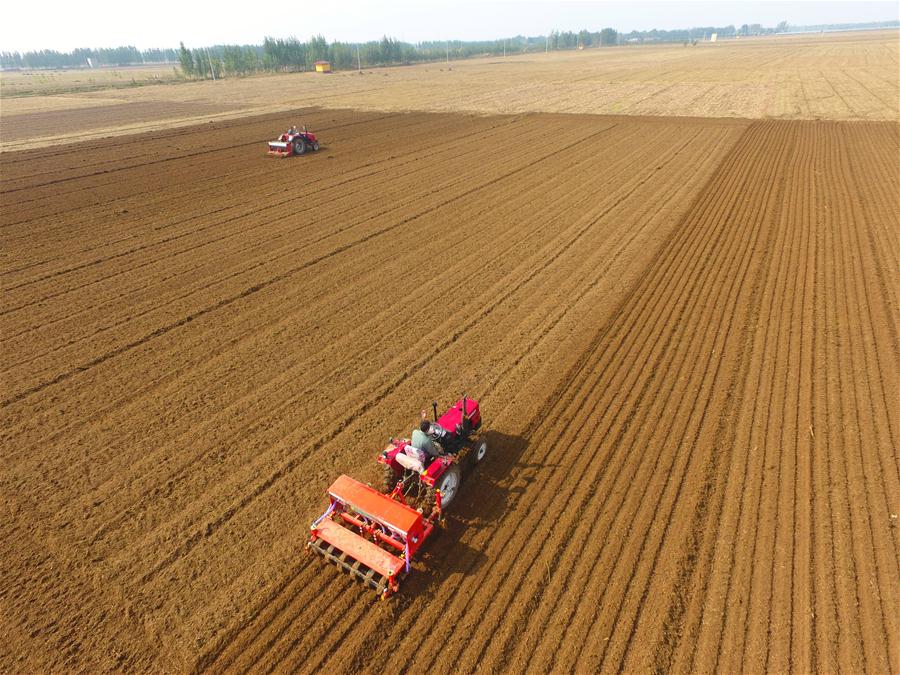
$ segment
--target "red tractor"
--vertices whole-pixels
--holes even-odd
[[[464,475],[483,459],[487,450],[487,442],[480,438],[481,416],[478,401],[463,397],[438,419],[437,404],[433,403],[435,422],[431,427],[437,437],[436,454],[425,456],[406,439],[393,439],[377,458],[383,469],[383,483],[380,491],[342,474],[328,489],[329,507],[312,525],[307,549],[321,555],[375,590],[383,599],[398,591],[400,581],[411,571],[411,561],[417,551],[443,520],[443,509],[455,500]]]
[[[437,402],[432,403],[436,425],[431,428],[437,428],[441,434],[437,439],[438,451],[437,455],[426,455],[424,462],[420,461],[419,453],[407,451],[411,444],[409,439],[392,439],[377,459],[382,465],[382,487],[384,492],[390,492],[398,486],[407,501],[412,501],[427,514],[434,505],[434,498],[439,492],[442,506],[449,506],[456,496],[464,475],[483,459],[487,450],[487,443],[480,438],[481,416],[478,401],[464,397],[437,418]]]
[[[280,157],[289,157],[295,155],[303,155],[309,150],[318,151],[320,146],[315,135],[307,131],[305,125],[300,132],[293,126],[280,136],[278,140],[268,142],[268,155]]]

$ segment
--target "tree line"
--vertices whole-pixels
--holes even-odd
[[[0,52],[0,64],[4,68],[39,69],[134,65],[144,63],[177,63],[185,76],[194,79],[207,79],[264,72],[293,72],[311,70],[317,60],[330,60],[335,70],[464,58],[476,56],[491,56],[618,44],[617,32],[609,27],[597,32],[583,30],[578,33],[553,31],[547,36],[527,37],[523,36],[487,41],[429,41],[412,44],[385,35],[379,40],[361,43],[329,42],[320,34],[304,42],[294,37],[284,38],[266,37],[261,45],[217,45],[200,48],[188,48],[181,42],[179,49],[155,49],[140,51],[131,46],[112,49],[77,49],[68,53],[49,50],[34,52]]]
[[[717,32],[719,39],[809,30],[897,27],[897,21],[811,26],[790,26],[784,20],[774,27],[764,27],[757,23],[719,27],[709,26],[686,29],[620,32],[610,27],[597,31],[552,31],[547,35],[532,37],[519,36],[489,41],[429,41],[412,44],[386,36],[378,40],[363,43],[329,42],[319,34],[304,42],[295,37],[283,38],[265,37],[261,45],[221,45],[189,49],[182,42],[179,49],[151,49],[140,51],[132,46],[103,49],[76,49],[68,53],[51,50],[32,52],[0,52],[0,65],[4,68],[37,69],[133,65],[147,63],[178,63],[185,77],[200,79],[247,75],[259,72],[291,72],[311,70],[316,60],[329,60],[336,70],[387,65],[557,50],[604,47],[645,42],[695,42]]]
[[[184,74],[191,78],[206,79],[265,71],[278,72],[295,72],[312,70],[316,61],[327,60],[338,70],[466,58],[476,56],[492,56],[596,46],[610,46],[618,43],[618,33],[613,29],[607,28],[597,32],[552,32],[547,36],[532,37],[518,36],[506,39],[486,41],[428,41],[412,44],[385,35],[381,40],[362,43],[328,42],[322,35],[317,35],[304,42],[295,37],[285,38],[266,37],[261,45],[228,46],[224,45],[198,49],[188,49],[182,42],[178,54],[178,61]]]
[[[177,51],[173,49],[153,49],[139,50],[132,46],[121,46],[123,47],[94,49],[88,48],[79,48],[69,52],[61,52],[54,50],[29,51],[25,53],[5,51],[0,52],[0,67],[11,69],[43,69],[86,68],[102,66],[121,66],[147,64],[172,63],[177,60]]]
[[[730,25],[722,27],[706,26],[687,29],[636,31],[620,34],[620,39],[626,43],[641,42],[691,42],[709,37],[713,33],[717,33],[717,39],[723,39],[776,34],[791,32],[811,32],[825,30],[871,29],[896,27],[900,26],[900,22],[896,21],[875,22],[844,24],[827,24],[812,26],[801,26],[791,25],[786,21],[782,21],[773,27],[765,27],[758,23],[744,24],[740,26]]]

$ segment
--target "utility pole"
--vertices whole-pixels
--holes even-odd
[[[357,44],[356,47],[358,66],[358,72],[361,72],[361,62],[360,57],[359,44]]]
[[[449,64],[450,47],[450,43],[448,39],[447,44],[447,63]]]
[[[216,82],[216,78],[214,70],[213,65],[208,47],[205,47],[210,67],[212,78]]]
[[[506,49],[507,41],[508,40],[504,39],[503,48],[503,56],[505,59],[506,55]]]

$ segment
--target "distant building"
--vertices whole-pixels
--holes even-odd
[[[314,63],[316,73],[328,73],[332,72],[330,61],[320,60]]]

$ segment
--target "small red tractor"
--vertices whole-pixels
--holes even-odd
[[[375,590],[382,599],[398,591],[400,582],[411,571],[411,563],[416,553],[444,519],[444,509],[454,502],[465,474],[484,458],[488,444],[480,437],[481,415],[478,402],[463,396],[438,419],[437,404],[433,404],[435,420],[431,427],[437,438],[436,455],[423,455],[406,439],[392,439],[376,460],[382,465],[383,479],[380,491],[342,474],[328,489],[329,507],[312,525],[307,549],[318,554]]]
[[[282,134],[277,140],[268,142],[268,155],[280,157],[289,157],[295,155],[304,155],[308,150],[319,151],[319,144],[316,136],[307,130],[305,125],[300,132],[293,125],[289,130]]]

